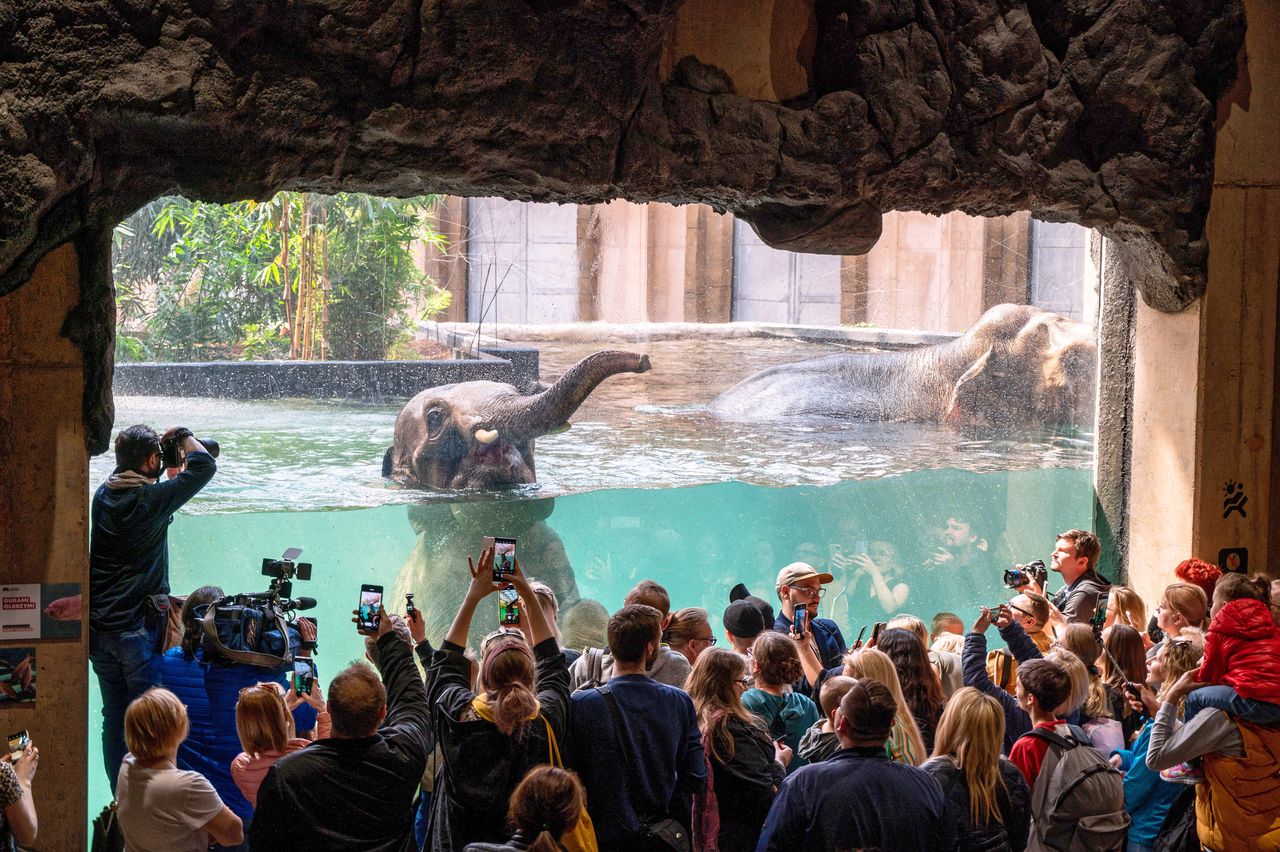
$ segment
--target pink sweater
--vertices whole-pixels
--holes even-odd
[[[270,768],[285,755],[300,750],[308,745],[313,741],[303,738],[295,738],[288,741],[283,752],[273,751],[252,755],[243,752],[234,759],[230,768],[231,775],[237,787],[248,802],[256,809],[256,797],[260,786]],[[328,713],[322,711],[317,714],[317,739],[328,738],[332,732]]]

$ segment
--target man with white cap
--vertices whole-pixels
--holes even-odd
[[[823,586],[833,581],[830,573],[821,573],[806,562],[794,562],[782,568],[777,576],[776,591],[781,604],[781,610],[773,626],[774,631],[792,634],[796,610],[804,609],[806,613],[806,624],[814,642],[818,659],[823,669],[841,668],[847,647],[839,628],[833,620],[816,617],[820,598],[824,592]]]

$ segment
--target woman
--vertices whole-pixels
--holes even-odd
[[[189,594],[181,610],[182,641],[180,645],[166,652],[161,661],[162,682],[186,705],[189,731],[178,752],[178,768],[202,774],[211,783],[221,799],[247,825],[252,818],[253,806],[241,793],[231,775],[231,765],[241,751],[241,743],[235,732],[236,706],[242,689],[270,679],[290,693],[294,692],[288,678],[283,674],[273,678],[263,668],[241,664],[227,665],[206,660],[202,650],[202,623],[196,612],[224,598],[223,589],[206,585]],[[290,708],[295,714],[294,724],[298,730],[309,731],[315,727],[316,711],[299,696],[290,694]],[[309,638],[315,639],[314,628],[308,620],[298,620],[299,629],[310,627]]]
[[[886,654],[876,648],[863,648],[849,653],[844,659],[843,675],[855,678],[867,677],[882,683],[890,690],[898,707],[890,738],[886,743],[886,749],[891,759],[907,765],[918,766],[924,762],[928,754],[917,724],[903,695],[895,666]]]
[[[519,632],[498,631],[482,646],[480,668],[475,692],[471,685],[471,667],[463,652],[477,605],[499,588],[492,580],[493,550],[485,549],[477,566],[470,563],[471,582],[444,642],[432,657],[428,672],[428,696],[442,761],[434,783],[427,847],[432,850],[459,849],[471,842],[501,843],[508,837],[493,815],[506,812],[517,781],[538,763],[558,762],[558,742],[563,739],[569,711],[569,673],[542,607],[527,607],[521,617],[529,619],[532,650]],[[508,579],[523,600],[533,600],[535,594],[516,560]]]
[[[1121,749],[1111,756],[1112,765],[1124,772],[1125,807],[1131,816],[1128,852],[1148,852],[1154,848],[1166,817],[1184,789],[1183,785],[1164,780],[1146,764],[1153,722],[1149,720],[1140,730],[1131,749]],[[1147,661],[1145,683],[1140,689],[1140,700],[1147,715],[1153,718],[1175,682],[1187,672],[1194,672],[1199,666],[1203,649],[1203,639],[1199,631],[1188,629],[1179,635],[1167,638],[1156,656]],[[1176,712],[1181,712],[1181,707],[1176,705]]]
[[[294,719],[285,697],[285,689],[275,682],[262,682],[242,690],[236,706],[236,729],[243,751],[233,760],[230,769],[235,784],[250,805],[256,808],[257,791],[270,768],[282,757],[309,745],[313,740],[296,737]],[[330,721],[320,684],[313,683],[310,693],[305,695],[305,701],[317,710],[317,740],[330,737]]]
[[[1144,630],[1147,621],[1146,604],[1133,589],[1121,586],[1113,586],[1109,589],[1103,625],[1104,636],[1113,625],[1122,625],[1130,627],[1140,632]]]
[[[1090,625],[1078,623],[1067,624],[1059,638],[1054,644],[1071,652],[1084,664],[1088,677],[1088,690],[1081,709],[1082,725],[1095,720],[1113,718],[1113,705],[1111,689],[1102,678],[1097,665],[1102,650]]]
[[[783,740],[793,754],[805,732],[820,718],[817,707],[808,697],[793,691],[792,684],[801,678],[803,671],[794,641],[786,635],[772,630],[766,630],[757,637],[752,647],[751,670],[755,686],[743,693],[742,702],[745,708],[761,719],[772,741]],[[800,755],[793,755],[786,770],[791,773],[807,762]]]
[[[118,777],[116,791],[119,823],[129,852],[206,852],[211,842],[227,846],[238,846],[244,841],[242,821],[224,804],[209,781],[198,772],[178,768],[178,751],[189,730],[186,707],[174,693],[164,688],[153,687],[129,704],[124,717],[124,736],[129,752],[124,759]]]
[[[699,656],[686,683],[686,689],[696,708],[706,756],[711,765],[718,810],[718,849],[722,852],[751,851],[755,849],[763,824],[791,757],[790,749],[772,742],[760,719],[745,708],[741,699],[748,686],[745,658],[729,649],[709,648]],[[694,818],[697,824],[706,824],[706,820]]]
[[[559,645],[563,647],[564,643],[558,625],[559,612],[558,607],[558,599],[549,585],[537,580],[529,580],[529,586],[535,592],[533,600],[529,601],[521,600],[521,607],[526,610],[532,605],[537,604],[542,608],[549,626]],[[522,619],[519,626],[531,648],[533,644],[531,635],[529,619]],[[571,654],[566,651],[566,666],[570,666],[579,654],[575,653]]]
[[[24,847],[35,843],[38,832],[38,820],[33,795],[32,784],[39,762],[39,750],[29,741],[16,761],[10,762],[7,756],[0,759],[0,849],[10,849],[13,842]]]
[[[934,776],[961,817],[957,850],[961,852],[1007,852],[1024,849],[1028,841],[1030,820],[1030,791],[1020,771],[1000,754],[1004,733],[1004,713],[999,701],[972,687],[964,687],[952,696],[940,720],[933,755],[921,768]]]
[[[903,629],[887,629],[881,633],[876,646],[892,659],[900,681],[902,694],[918,726],[926,749],[932,749],[937,725],[941,715],[945,699],[939,678],[929,661],[923,644],[915,634]]]
[[[1208,598],[1202,588],[1190,583],[1180,582],[1169,585],[1161,596],[1155,612],[1156,624],[1165,635],[1177,635],[1183,629],[1189,627],[1204,630],[1208,612]]]
[[[1121,722],[1125,744],[1129,743],[1143,724],[1142,714],[1131,707],[1125,697],[1129,683],[1143,683],[1147,676],[1147,663],[1142,633],[1137,629],[1126,624],[1117,624],[1104,633],[1104,654],[1100,661],[1102,678],[1112,690],[1113,716]]]
[[[717,641],[710,625],[708,612],[701,608],[691,607],[681,609],[672,614],[666,627],[663,631],[663,641],[686,658],[692,668],[701,653],[714,645]]]
[[[509,828],[515,833],[504,843],[472,843],[465,846],[465,852],[564,852],[563,838],[576,826],[585,807],[585,791],[576,774],[560,768],[544,765],[533,768],[517,785],[511,796],[507,817]]]

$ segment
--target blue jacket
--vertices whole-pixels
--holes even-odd
[[[843,666],[843,657],[847,650],[847,646],[838,625],[834,621],[824,618],[816,618],[809,622],[810,631],[818,648],[819,661],[823,669],[839,668]],[[792,623],[784,614],[778,614],[773,627],[775,631],[789,634],[792,628]]]
[[[572,694],[569,733],[573,764],[585,787],[600,850],[644,849],[646,845],[635,837],[641,819],[675,818],[688,828],[690,823],[693,793],[706,789],[706,767],[695,708],[687,693],[642,675],[615,676],[607,683],[618,705],[627,755],[622,755],[607,701],[596,689],[584,689]]]
[[[253,815],[253,808],[236,787],[230,773],[231,763],[242,751],[235,723],[235,710],[241,688],[272,680],[287,685],[286,675],[272,676],[257,668],[245,665],[219,666],[185,658],[182,647],[166,651],[161,661],[162,684],[186,704],[191,730],[178,751],[178,769],[199,772],[211,783],[224,803],[245,822]],[[300,733],[314,729],[316,722],[316,711],[305,702],[293,711],[296,731]]]
[[[786,778],[769,812],[756,852],[797,852],[801,850],[868,849],[899,850],[952,850],[956,842],[956,821],[938,782],[924,770],[890,761],[883,746],[841,749],[824,761],[807,765]]]
[[[91,631],[116,632],[138,629],[143,623],[145,601],[148,595],[169,593],[167,530],[174,513],[210,481],[216,470],[216,463],[211,455],[201,452],[188,454],[186,469],[175,477],[155,484],[123,489],[110,489],[105,483],[98,488],[91,505],[90,565],[89,582],[90,626]]]
[[[1163,780],[1158,772],[1148,768],[1145,761],[1153,722],[1149,719],[1139,733],[1131,748],[1117,751],[1122,760],[1121,768],[1125,773],[1123,784],[1126,810],[1130,813],[1132,821],[1129,831],[1130,842],[1144,846],[1153,846],[1165,818],[1174,802],[1183,791],[1184,786]]]

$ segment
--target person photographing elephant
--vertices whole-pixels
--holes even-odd
[[[116,469],[94,494],[91,509],[89,600],[90,622],[90,661],[99,682],[103,704],[103,740],[104,766],[113,792],[122,760],[127,752],[124,737],[124,714],[130,702],[160,682],[161,642],[167,623],[169,590],[167,532],[175,512],[201,490],[217,472],[213,453],[185,427],[172,427],[159,437],[149,426],[135,425],[121,431],[115,441]],[[160,481],[167,468],[169,479]]]
[[[1100,603],[1104,601],[1111,586],[1110,582],[1096,572],[1095,568],[1101,547],[1097,536],[1085,530],[1071,529],[1058,535],[1051,558],[1051,570],[1061,576],[1065,584],[1050,600],[1053,606],[1047,626],[1053,628],[1068,623],[1092,623]],[[1020,592],[1045,593],[1041,584],[1028,576],[1029,581],[1015,588]]]

